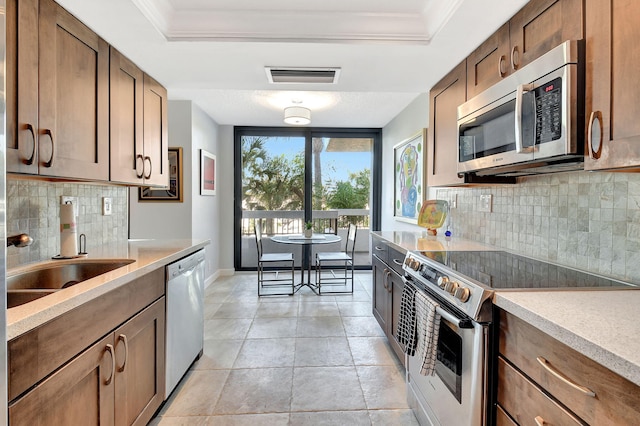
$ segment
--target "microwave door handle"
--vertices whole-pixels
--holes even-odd
[[[523,145],[522,136],[522,107],[524,92],[534,90],[534,84],[522,84],[517,87],[515,110],[515,135],[516,153],[529,153],[534,151],[535,147],[529,147],[525,148]]]

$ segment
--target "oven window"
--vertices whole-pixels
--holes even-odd
[[[462,370],[462,338],[454,331],[453,331],[445,320],[441,320],[438,340],[437,359],[435,369],[437,375],[461,404],[462,382],[461,374]]]
[[[467,123],[460,126],[459,131],[459,162],[463,162],[511,151],[515,149],[515,99],[495,108],[479,116]]]

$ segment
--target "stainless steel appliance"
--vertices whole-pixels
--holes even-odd
[[[489,384],[491,371],[490,349],[492,345],[492,297],[495,292],[538,289],[639,289],[634,285],[502,251],[440,251],[436,252],[408,252],[403,263],[404,279],[417,287],[441,306],[437,309],[441,316],[435,371],[433,376],[420,376],[419,358],[407,355],[407,399],[421,425],[483,425],[492,423],[492,390]]]
[[[458,173],[474,173],[479,176],[489,175],[514,176],[582,169],[584,157],[584,85],[583,42],[574,40],[565,42],[460,106],[458,110]]]
[[[205,258],[204,249],[193,254],[167,266],[166,271],[167,282],[166,289],[166,378],[165,400],[166,400],[196,358],[202,355],[204,335],[204,264]]]

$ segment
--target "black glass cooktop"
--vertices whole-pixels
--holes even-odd
[[[581,288],[640,288],[634,285],[598,276],[553,264],[525,257],[502,251],[450,251],[448,252],[421,252],[422,255],[449,267],[460,274],[471,278],[494,289],[558,289]]]

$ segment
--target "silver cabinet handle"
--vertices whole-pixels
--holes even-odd
[[[145,179],[149,179],[151,178],[152,170],[152,162],[150,157],[149,156],[145,156],[144,159],[145,163],[147,160],[149,164],[149,170],[148,174],[145,174],[144,177]],[[142,169],[146,169],[146,167]]]
[[[36,141],[35,132],[33,127],[31,124],[27,123],[25,126],[27,130],[29,130],[32,136],[32,141],[33,143],[31,156],[27,159],[23,161],[27,165],[32,165],[35,157],[36,149]]]
[[[399,266],[402,266],[403,264],[403,262],[399,260],[394,258],[393,260],[392,258],[393,263],[394,263]]]
[[[535,146],[525,148],[523,144],[522,135],[522,107],[524,92],[534,90],[534,84],[520,84],[517,88],[515,110],[515,137],[516,153],[529,153],[535,151]]]
[[[116,367],[114,349],[113,345],[107,343],[105,351],[110,353],[112,364],[111,373],[104,383],[105,385],[109,385],[112,381],[115,373]]]
[[[383,250],[383,247],[378,246],[374,246],[376,250],[381,251]]]
[[[388,268],[385,268],[383,271],[384,276],[383,287],[388,290],[388,280],[389,272]]]
[[[517,45],[513,47],[511,53],[511,65],[513,70],[517,70],[519,66],[519,53]]]
[[[534,419],[537,426],[544,426],[545,422],[543,418],[540,416],[536,416],[535,419]]]
[[[125,369],[127,363],[128,357],[128,341],[126,335],[122,334],[118,335],[118,340],[123,342],[125,350],[125,357],[122,366],[118,368],[118,372],[123,372]]]
[[[558,379],[569,386],[579,391],[588,396],[596,398],[596,393],[586,387],[577,384],[567,377],[550,365],[550,364],[544,357],[538,356],[536,359],[541,366],[551,374]]]
[[[45,129],[43,133],[47,135],[50,137],[51,143],[51,155],[50,160],[44,163],[44,166],[48,168],[52,166],[54,158],[54,151],[55,147],[53,135],[51,130],[49,129]]]
[[[498,73],[500,78],[504,77],[506,74],[505,65],[506,59],[505,55],[501,55],[498,61]]]
[[[135,169],[136,173],[136,177],[139,179],[143,178],[144,172],[144,159],[142,155],[141,154],[137,154],[136,156]],[[142,160],[142,171],[140,172],[138,172],[139,168],[138,167],[139,161],[137,160]]]
[[[601,111],[594,111],[590,114],[587,136],[587,144],[590,158],[596,160],[600,158],[602,150],[604,139],[602,121],[602,115]]]

